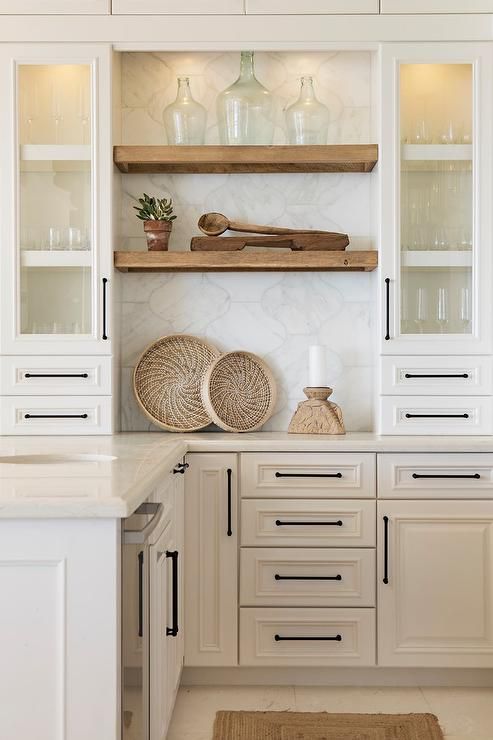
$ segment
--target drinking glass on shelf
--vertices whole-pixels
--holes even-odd
[[[416,123],[412,139],[413,144],[421,145],[429,143],[429,137],[427,124],[424,119],[419,119]]]
[[[64,234],[64,242],[67,246],[69,250],[79,250],[83,248],[82,243],[82,232],[80,228],[76,227],[68,227]]]
[[[449,120],[441,134],[440,141],[441,145],[442,144],[448,145],[457,143],[458,140],[460,140],[460,134],[459,134],[456,126],[452,120]]]
[[[437,297],[436,316],[440,331],[442,333],[444,332],[448,323],[449,319],[448,294],[447,288],[439,287],[437,293]]]
[[[422,287],[419,287],[416,292],[416,317],[415,322],[420,333],[423,333],[429,316],[428,309],[428,294],[426,288]]]
[[[47,249],[52,250],[59,250],[62,248],[61,235],[61,229],[57,226],[50,226],[48,230],[48,234]]]
[[[470,327],[471,321],[471,315],[470,292],[468,287],[462,287],[460,290],[460,300],[459,317],[462,328],[463,333],[468,333]]]

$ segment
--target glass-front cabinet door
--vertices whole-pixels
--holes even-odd
[[[492,160],[491,49],[483,44],[437,44],[432,47],[420,44],[411,46],[388,46],[383,51],[382,233],[383,351],[388,354],[464,354],[491,352],[491,266]]]
[[[2,351],[20,353],[58,352],[68,354],[90,352],[108,353],[109,261],[110,253],[108,215],[104,205],[106,197],[111,203],[110,187],[105,194],[105,163],[110,156],[109,120],[101,126],[100,97],[102,93],[99,73],[102,60],[98,48],[74,47],[57,48],[33,45],[29,53],[16,47],[8,47],[2,52],[3,88],[8,93],[10,114],[5,114],[4,163],[2,214],[2,282],[4,299],[13,310],[2,312]]]

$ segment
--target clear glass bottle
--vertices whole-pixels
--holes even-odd
[[[203,145],[205,140],[206,120],[207,114],[205,108],[193,98],[190,88],[190,82],[188,77],[177,77],[178,89],[176,100],[165,108],[163,115],[163,120],[169,145]]]
[[[270,92],[256,79],[254,69],[254,52],[241,52],[240,75],[236,82],[218,96],[217,108],[220,142],[225,145],[269,145],[273,143],[274,129],[274,111],[273,98]]]
[[[301,86],[300,95],[297,101],[286,109],[288,143],[295,145],[322,145],[327,143],[329,119],[329,109],[316,98],[311,76],[301,77]]]

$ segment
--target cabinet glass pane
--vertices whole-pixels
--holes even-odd
[[[20,285],[20,334],[91,334],[93,323],[92,303],[93,249],[91,110],[91,69],[89,65],[47,65],[23,64],[18,67],[19,217],[18,243]]]
[[[400,244],[401,266],[401,334],[445,334],[472,333],[474,324],[472,292],[473,280],[474,227],[473,186],[473,79],[472,64],[402,64],[400,70],[401,194]]]

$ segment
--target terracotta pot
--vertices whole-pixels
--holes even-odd
[[[151,251],[167,251],[170,235],[172,228],[172,222],[166,221],[148,220],[144,222],[144,230],[146,234],[148,250]]]

